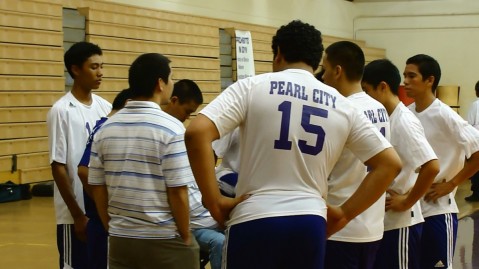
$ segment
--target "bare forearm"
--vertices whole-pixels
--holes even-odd
[[[189,239],[190,220],[189,215],[189,210],[188,193],[187,186],[182,186],[180,187],[167,188],[167,192],[169,204],[179,233],[181,237],[185,240]]]
[[[476,153],[472,154],[470,158],[466,161],[464,166],[454,178],[449,181],[456,187],[466,180],[473,176],[479,169],[479,152],[474,152]]]
[[[215,162],[213,150],[211,146],[212,141],[213,141],[219,137],[216,127],[204,116],[200,114],[189,126],[185,134],[185,142],[190,163],[193,173],[202,194],[205,207],[209,209],[212,214],[215,215],[216,211],[219,211],[218,202],[221,196],[216,180],[215,171]],[[200,127],[207,126],[207,131],[206,131]]]
[[[108,210],[108,194],[107,189],[105,185],[90,185],[90,187],[97,211],[101,221],[106,231],[108,231],[109,227],[110,215],[109,217]]]
[[[82,183],[84,189],[89,196],[90,197],[92,198],[93,196],[92,190],[90,185],[88,184],[88,180],[89,168],[85,166],[80,166],[82,165],[78,166],[78,173],[77,173]]]
[[[71,214],[73,218],[83,217],[84,213],[80,206],[78,205],[66,168],[64,164],[53,162],[51,165],[53,178],[61,195]]]
[[[432,160],[422,165],[420,170],[415,184],[407,196],[406,201],[408,208],[412,207],[418,200],[422,198],[430,187],[439,172],[439,160]]]

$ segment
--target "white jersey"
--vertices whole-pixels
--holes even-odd
[[[351,102],[339,94],[335,89],[320,82],[309,72],[299,69],[290,69],[279,72],[268,73],[240,80],[228,88],[200,112],[214,122],[221,137],[240,126],[240,165],[238,185],[236,190],[238,195],[251,194],[249,198],[236,206],[231,213],[228,225],[240,223],[251,220],[270,217],[298,215],[318,215],[326,218],[326,206],[327,178],[340,155],[342,148],[346,146],[356,154],[362,161],[366,161],[386,148],[391,146],[375,129],[365,116],[354,107]]]
[[[472,103],[470,108],[469,109],[467,117],[467,122],[477,129],[479,129],[479,99],[478,99]]]
[[[394,191],[400,194],[404,194],[409,192],[415,184],[417,179],[419,170],[422,165],[432,160],[438,159],[432,148],[429,144],[424,133],[424,130],[420,122],[413,114],[401,101],[396,107],[390,116],[391,132],[391,143],[397,152],[403,164],[403,167],[400,173],[394,180],[390,187]],[[385,216],[384,223],[386,231],[411,226],[420,223],[424,221],[421,211],[419,200],[411,209],[402,212],[390,211],[386,211]]]
[[[328,181],[328,204],[335,206],[340,206],[355,192],[367,174],[367,168],[364,164],[363,160],[360,159],[352,152],[348,148],[344,149],[338,162],[332,171]],[[348,242],[368,242],[380,240],[382,238],[384,229],[384,221],[385,195],[383,195],[372,206],[352,220],[342,229],[328,239],[329,240]],[[387,112],[383,105],[368,95],[364,92],[358,92],[347,97],[376,127],[385,138],[389,140],[390,136],[390,130],[389,117]]]
[[[227,172],[225,173],[238,172],[239,170],[239,128],[236,129],[217,140],[212,143],[213,150],[214,150],[216,155],[220,158],[222,158],[222,162],[218,166],[216,169],[217,178],[221,177],[222,173]]]
[[[49,133],[49,143],[50,163],[55,162],[66,164],[68,174],[72,188],[78,204],[84,212],[83,186],[77,174],[77,167],[83,154],[87,140],[97,120],[108,115],[111,110],[111,104],[104,99],[92,93],[92,104],[88,106],[80,102],[69,92],[68,92],[53,105],[47,115],[47,122]],[[54,187],[54,201],[57,224],[73,224],[73,219],[55,184]]]
[[[411,104],[408,108],[417,116],[424,128],[427,140],[434,150],[440,163],[440,171],[433,182],[441,182],[445,179],[447,181],[451,180],[464,166],[465,158],[469,158],[471,155],[479,150],[479,131],[474,128],[448,106],[438,99],[434,99],[436,100],[427,108],[421,112],[416,112],[416,107],[415,103]],[[458,213],[458,208],[454,198],[457,188],[453,192],[438,199],[436,203],[432,202],[425,202],[422,198],[421,205],[423,216],[426,217],[449,213]]]

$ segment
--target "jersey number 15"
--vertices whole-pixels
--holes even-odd
[[[320,108],[304,105],[303,105],[301,121],[301,125],[306,133],[317,134],[315,145],[308,145],[307,141],[299,139],[298,142],[298,147],[303,154],[316,155],[322,151],[324,143],[325,135],[324,129],[318,125],[311,124],[311,116],[318,116],[324,118],[328,118],[328,111]],[[290,101],[283,101],[278,107],[278,111],[282,112],[280,135],[279,139],[274,141],[274,148],[282,150],[291,150],[292,146],[292,141],[289,140],[289,135],[291,111],[292,105]]]

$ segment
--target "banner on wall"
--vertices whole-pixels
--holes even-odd
[[[236,52],[237,74],[237,80],[253,76],[255,75],[255,71],[253,51],[252,40],[250,31],[235,30]]]

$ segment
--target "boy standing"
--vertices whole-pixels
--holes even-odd
[[[419,54],[407,59],[404,74],[404,82],[407,95],[416,101],[408,107],[418,118],[424,128],[426,137],[436,154],[440,163],[440,173],[436,176],[433,184],[421,201],[421,208],[425,220],[421,242],[421,268],[451,268],[457,234],[457,218],[458,208],[454,198],[458,185],[470,177],[479,170],[479,131],[470,125],[448,106],[435,97],[435,92],[441,76],[441,70],[437,61],[429,55]]]
[[[54,191],[54,199],[57,227],[57,244],[59,252],[60,268],[73,268],[77,269],[86,268],[86,227],[88,219],[85,215],[82,184],[77,174],[77,166],[81,158],[87,140],[97,120],[107,115],[111,109],[111,104],[102,98],[92,93],[92,89],[98,89],[101,83],[103,72],[102,50],[96,45],[86,42],[80,42],[73,45],[64,55],[65,66],[74,81],[71,91],[67,93],[52,106],[47,116],[47,122],[49,134],[50,163],[55,184]]]
[[[403,163],[403,168],[401,172],[395,179],[389,188],[386,200],[386,211],[384,221],[384,235],[379,248],[374,268],[381,269],[385,268],[392,269],[420,269],[420,243],[423,221],[419,200],[424,195],[431,185],[435,177],[439,172],[439,162],[433,150],[427,141],[421,123],[405,105],[398,99],[398,91],[401,79],[398,69],[388,59],[373,61],[366,65],[362,81],[363,90],[384,105],[390,117],[391,131],[391,137],[390,141],[398,153]]]

